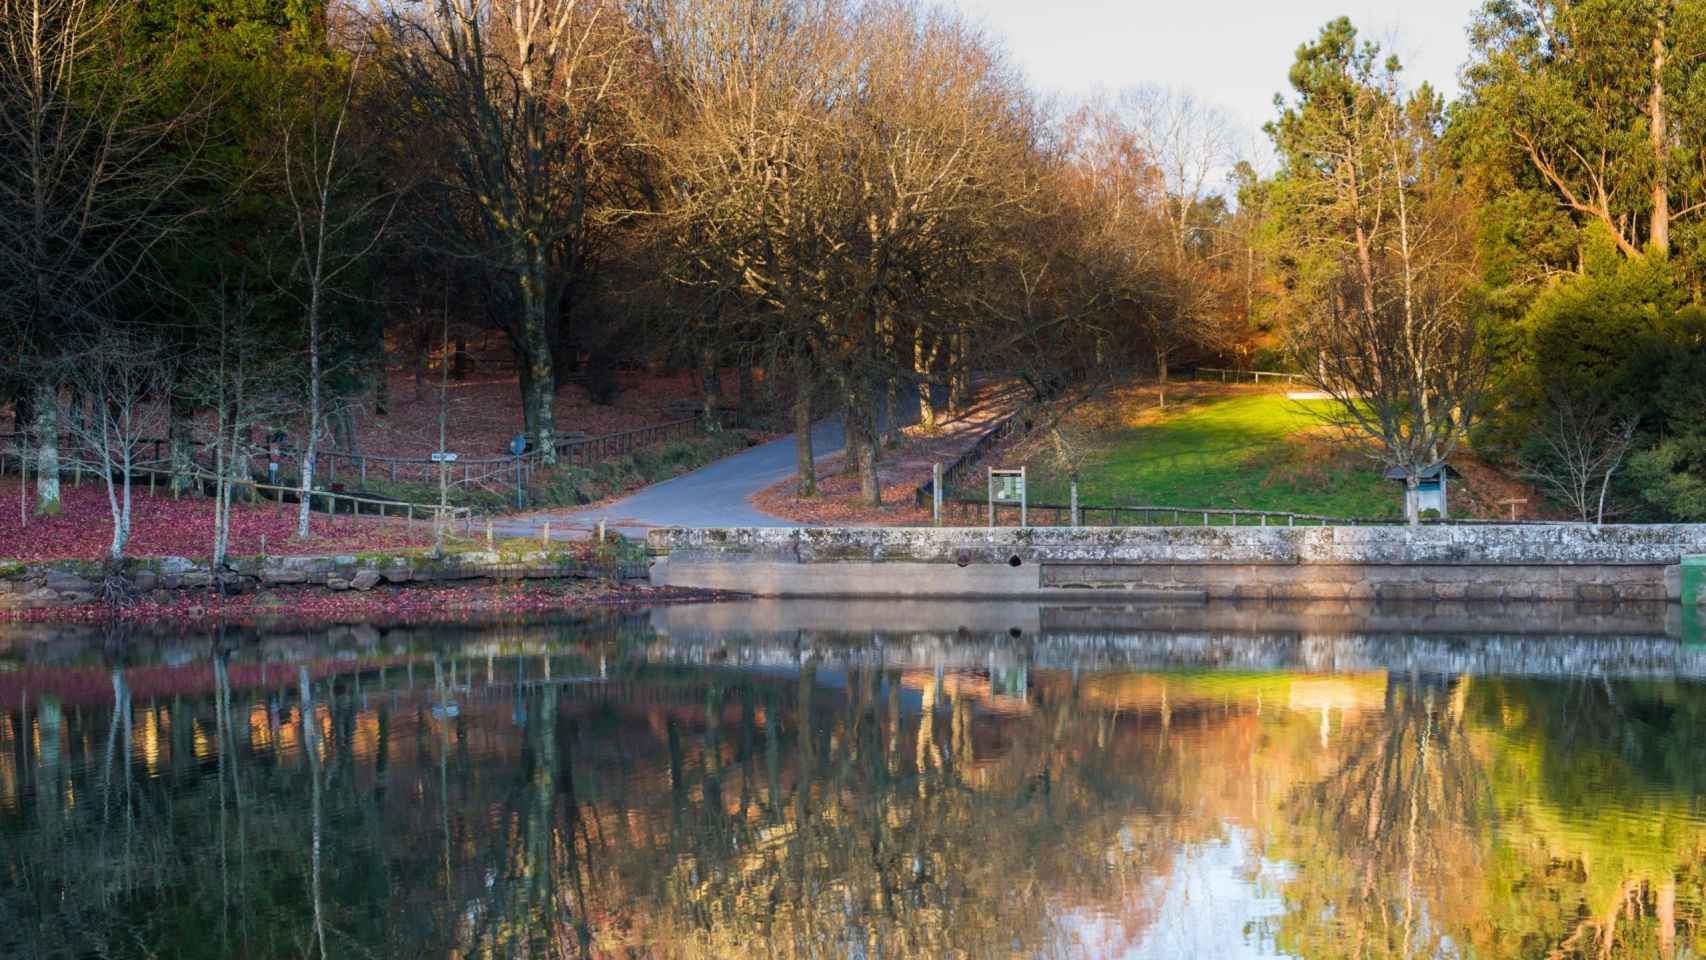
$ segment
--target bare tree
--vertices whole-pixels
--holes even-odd
[[[1228,319],[1217,303],[1217,268],[1208,258],[1213,242],[1203,235],[1203,211],[1211,197],[1209,187],[1228,159],[1226,125],[1222,115],[1184,94],[1153,88],[1138,88],[1109,103],[1090,103],[1073,116],[1069,135],[1074,164],[1084,188],[1101,198],[1099,231],[1117,267],[1108,274],[1120,317],[1132,328],[1156,371],[1158,404],[1164,408],[1172,362],[1184,350],[1222,345]]]
[[[177,201],[183,181],[195,175],[200,155],[198,116],[193,110],[161,119],[151,112],[161,101],[152,87],[159,71],[121,43],[133,6],[92,0],[0,0],[0,315],[17,327],[10,334],[21,350],[20,367],[33,386],[38,512],[56,512],[59,501],[59,385],[52,362],[59,336],[96,325],[110,312],[113,296],[139,277],[154,251],[193,210]]]
[[[104,482],[113,529],[107,554],[111,574],[118,575],[132,531],[132,483],[154,440],[162,435],[166,414],[161,401],[170,382],[173,361],[153,341],[134,330],[108,329],[73,351],[64,376],[73,389],[65,396],[82,398],[88,402],[88,409],[78,409],[68,401],[61,403],[60,421],[74,443],[62,450],[63,460],[98,474]]]
[[[1583,522],[1604,523],[1607,497],[1613,476],[1621,466],[1634,441],[1640,421],[1639,415],[1617,413],[1596,398],[1573,397],[1573,391],[1561,391],[1548,399],[1545,415],[1533,437],[1537,455],[1526,458],[1524,474],[1569,506]]]
[[[212,565],[216,571],[224,565],[229,551],[231,507],[236,488],[250,479],[254,458],[263,448],[252,439],[255,428],[277,423],[300,410],[300,395],[290,371],[265,362],[271,346],[256,318],[255,301],[247,288],[246,277],[222,276],[210,299],[207,327],[214,333],[215,343],[195,355],[184,378],[187,396],[215,412],[212,420],[199,422],[200,448],[212,456],[211,471],[215,494],[212,539]],[[198,483],[208,478],[197,466]]]
[[[299,103],[281,101],[275,113],[281,142],[282,177],[290,206],[295,257],[290,291],[301,305],[306,336],[306,437],[299,460],[298,538],[308,538],[318,449],[326,416],[326,316],[332,300],[341,295],[344,276],[368,257],[383,236],[396,204],[396,195],[370,188],[357,147],[351,143],[350,110],[359,77],[360,53],[347,67],[340,89],[334,94],[311,79],[305,80]]]
[[[473,0],[434,0],[425,12],[394,8],[386,17],[395,53],[388,61],[414,103],[448,139],[448,168],[441,179],[450,211],[441,234],[460,256],[479,262],[501,279],[520,310],[505,326],[519,361],[528,428],[545,463],[555,463],[553,340],[570,274],[581,256],[586,233],[598,214],[596,188],[605,153],[615,148],[611,127],[630,42],[618,5],[600,0],[515,0],[498,4]]]
[[[1139,325],[1147,340],[1156,365],[1158,406],[1163,406],[1173,356],[1189,348],[1220,348],[1228,342],[1232,332],[1231,313],[1223,309],[1218,297],[1221,266],[1211,261],[1216,252],[1215,225],[1207,221],[1213,184],[1224,179],[1233,157],[1230,121],[1222,111],[1183,91],[1143,86],[1123,93],[1119,101],[1120,114],[1127,118],[1141,154],[1148,163],[1159,188],[1155,208],[1169,235],[1170,272],[1158,304],[1138,313]]]

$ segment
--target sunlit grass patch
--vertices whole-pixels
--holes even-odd
[[[1123,392],[1073,413],[1064,426],[1080,455],[1080,501],[1092,504],[1234,508],[1348,516],[1383,516],[1398,512],[1398,491],[1382,478],[1379,467],[1363,450],[1343,442],[1321,417],[1333,409],[1329,400],[1290,400],[1282,393],[1244,392],[1230,395],[1204,396],[1180,402],[1164,412],[1154,410],[1152,395]],[[1066,503],[1068,496],[1067,469],[1053,454],[1048,437],[1033,437],[1013,455],[1025,463],[1031,478],[1030,500],[1039,503]],[[982,489],[965,489],[965,495],[982,497]]]

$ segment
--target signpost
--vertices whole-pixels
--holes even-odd
[[[935,463],[932,467],[932,501],[933,525],[939,528],[942,524],[943,484],[944,480],[942,463]]]
[[[527,448],[527,437],[523,434],[517,434],[512,440],[510,448],[514,460],[516,495],[516,505],[518,510],[525,509],[525,492],[523,466],[522,460]]]
[[[988,471],[988,526],[994,527],[997,503],[1016,503],[1020,510],[1020,528],[1028,525],[1026,485],[1026,468],[1010,469],[998,469],[991,467]]]
[[[430,454],[431,462],[440,463],[452,463],[458,461],[458,454],[446,452],[434,452]]]

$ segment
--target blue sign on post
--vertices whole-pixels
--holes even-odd
[[[516,508],[520,510],[525,508],[525,496],[523,478],[522,455],[526,452],[527,444],[527,438],[525,434],[517,434],[512,440],[510,447],[512,454],[515,458],[515,465]]]

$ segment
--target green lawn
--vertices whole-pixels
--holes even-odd
[[[1321,434],[1322,421],[1310,410],[1321,410],[1325,401],[1292,401],[1279,393],[1206,397],[1153,417],[1140,418],[1123,415],[1143,411],[1141,398],[1107,400],[1103,409],[1086,411],[1080,420],[1096,422],[1096,426],[1067,426],[1085,451],[1080,476],[1080,502],[1099,505],[1151,505],[1255,509],[1341,516],[1386,516],[1401,512],[1400,490],[1381,478],[1377,463]],[[1046,440],[1038,438],[1022,446],[1034,503],[1067,503],[1069,487],[1064,472],[1048,453]],[[965,496],[983,498],[980,487],[958,491]],[[1126,425],[1127,419],[1144,419],[1140,425]],[[1123,412],[1119,404],[1137,405]]]

